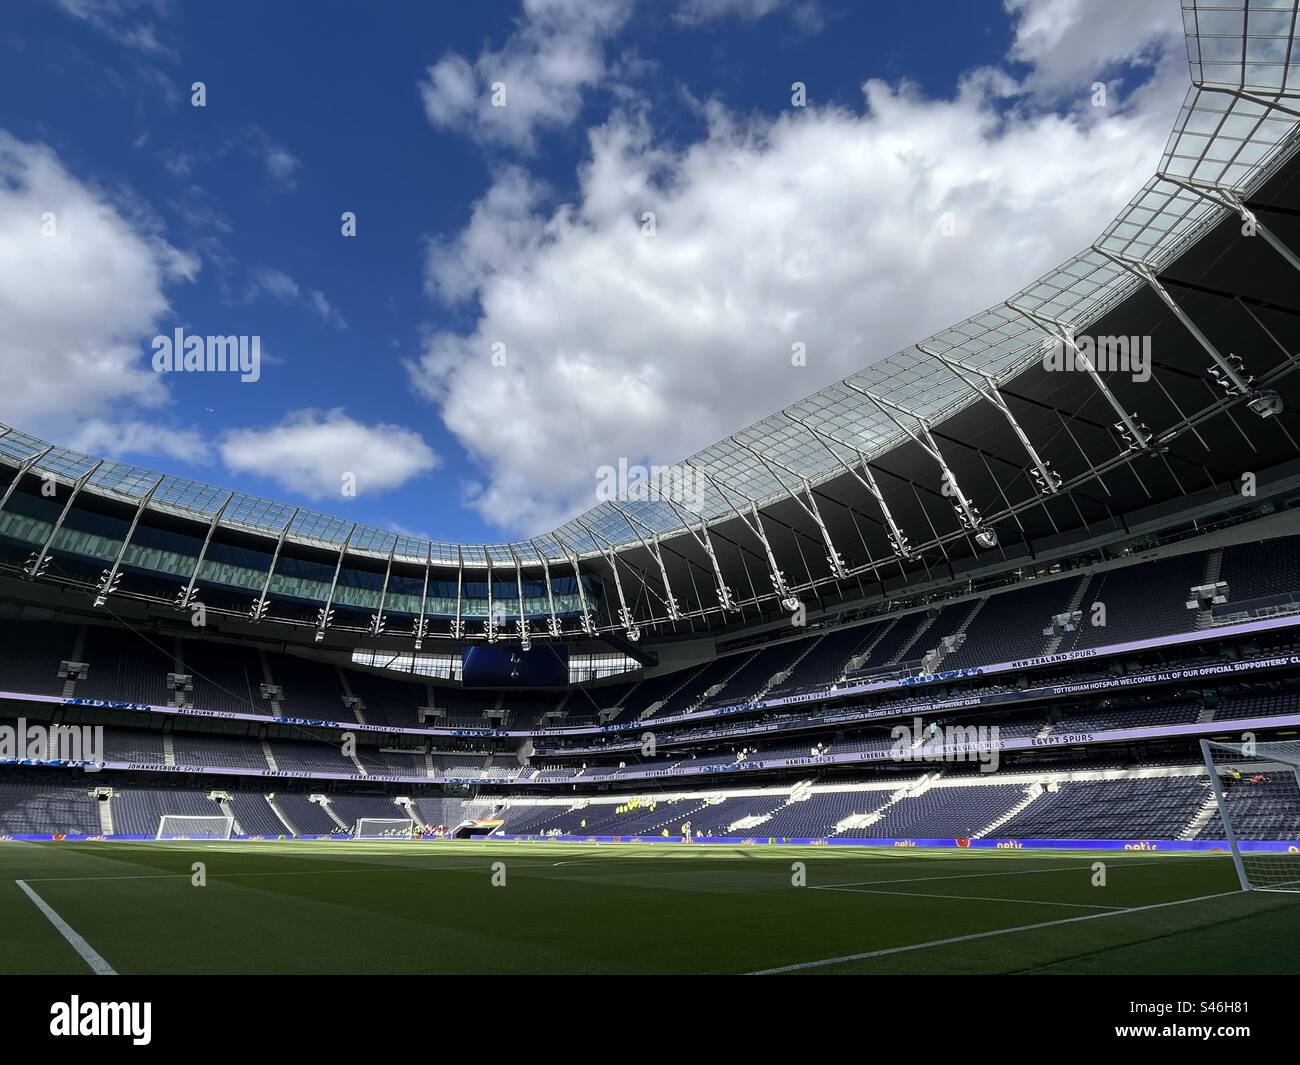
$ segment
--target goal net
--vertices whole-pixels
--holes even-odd
[[[412,820],[404,819],[361,818],[356,823],[352,838],[358,840],[412,839],[414,835],[414,826]]]
[[[227,840],[231,838],[234,822],[232,817],[222,815],[204,816],[182,815],[162,815],[155,839],[160,840]]]
[[[1234,743],[1201,740],[1201,747],[1216,799],[1222,829],[1231,850],[1242,890],[1300,892],[1300,741],[1278,741]],[[1214,831],[1209,824],[1201,835]]]

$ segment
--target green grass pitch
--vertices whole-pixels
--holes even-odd
[[[1134,852],[937,851],[818,847],[288,841],[197,843],[0,843],[0,974],[88,974],[87,963],[15,881],[23,881],[118,973],[748,973],[787,969],[798,974],[883,973],[1294,973],[1300,971],[1300,896],[1238,891],[1230,858]],[[1093,886],[1095,862],[1105,863],[1106,886]],[[805,863],[807,886],[796,888],[794,863]],[[206,886],[193,885],[195,862],[205,865]],[[505,886],[493,886],[495,863],[504,863]]]

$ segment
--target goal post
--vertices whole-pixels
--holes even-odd
[[[1202,739],[1200,744],[1223,829],[1242,890],[1300,892],[1300,741],[1225,742]]]
[[[414,823],[408,818],[393,819],[379,818],[359,818],[355,825],[352,840],[373,840],[414,839]]]
[[[164,814],[160,818],[155,840],[227,840],[231,839],[234,823],[233,817],[222,815],[180,815]]]

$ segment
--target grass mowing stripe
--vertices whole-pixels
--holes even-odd
[[[976,896],[939,894],[918,892],[894,891],[855,887],[823,887],[814,889],[866,894],[903,896],[918,898],[950,899],[964,901],[976,901],[1006,903],[1022,905],[1040,905],[1107,910],[1121,910],[1127,907],[1044,900],[1034,900]]]
[[[1090,864],[1076,866],[1058,866],[1053,868],[957,874],[906,878],[890,878],[882,880],[838,883],[831,885],[813,885],[823,890],[838,889],[848,889],[900,883],[911,883],[941,880],[998,877],[1018,875],[1028,875],[1059,872],[1075,872],[1091,868]],[[1126,862],[1123,868],[1145,865],[1163,864],[1163,858],[1160,862],[1148,861]]]
[[[13,881],[30,899],[97,975],[118,975],[103,957],[91,947],[87,941],[78,933],[33,889],[23,879]]]
[[[1237,895],[1240,891],[1229,891],[1185,899],[1133,907],[1097,914],[1091,914],[969,934],[937,940],[799,963],[751,972],[747,975],[776,975],[915,951],[1056,926],[1102,919]]]

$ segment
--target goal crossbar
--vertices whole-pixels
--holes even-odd
[[[207,839],[230,840],[233,831],[234,818],[226,815],[191,815],[165,814],[160,817],[155,840],[170,840]]]
[[[408,818],[359,818],[355,824],[351,839],[358,840],[409,839],[414,838],[414,823]]]

